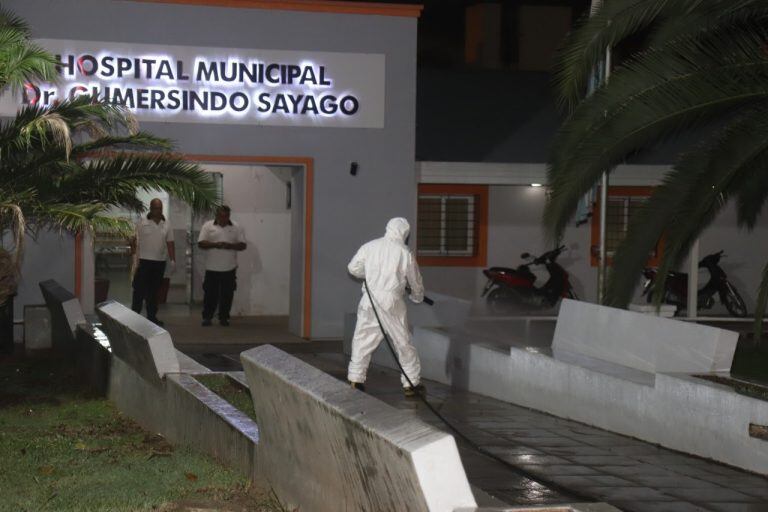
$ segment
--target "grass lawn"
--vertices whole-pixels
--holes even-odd
[[[212,391],[218,395],[255,421],[256,418],[252,400],[249,390],[225,375],[215,374],[210,375],[198,375],[194,377]]]
[[[76,386],[74,377],[53,360],[0,360],[0,511],[159,511],[163,512],[200,510],[245,511],[280,511],[285,510],[271,493],[251,490],[245,478],[205,456],[169,444],[159,435],[147,432],[118,412],[110,402],[102,398],[89,396]]]
[[[731,369],[731,373],[734,377],[738,377],[768,385],[768,346],[761,347],[756,347],[751,343],[740,342],[737,347]],[[762,343],[768,345],[768,339]]]

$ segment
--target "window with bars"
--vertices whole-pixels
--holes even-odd
[[[610,187],[607,200],[606,223],[606,257],[609,265],[616,251],[626,236],[629,225],[652,193],[653,189],[649,187]],[[592,219],[592,266],[598,265],[600,236],[599,232],[599,203],[595,209]],[[656,265],[664,240],[660,240],[649,255],[649,265]]]
[[[485,257],[487,205],[487,187],[470,185],[421,185],[419,188],[417,222],[417,256],[421,265],[454,265],[477,266],[485,265]]]

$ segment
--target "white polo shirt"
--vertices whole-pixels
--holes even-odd
[[[231,221],[230,225],[224,226],[216,225],[212,219],[203,224],[199,235],[198,242],[205,241],[215,243],[219,242],[236,243],[245,243],[244,231],[238,224]],[[222,249],[212,248],[204,251],[206,255],[205,270],[224,272],[234,270],[237,266],[237,251],[229,249]]]
[[[167,242],[173,242],[173,233],[170,224],[163,220],[158,223],[150,219],[143,217],[136,225],[136,229],[135,234],[138,247],[138,251],[139,259],[158,261],[166,261],[167,257]]]

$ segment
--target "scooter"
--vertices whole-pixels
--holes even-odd
[[[742,298],[734,286],[729,281],[726,274],[718,264],[725,251],[720,251],[704,257],[699,263],[697,267],[708,269],[710,276],[709,280],[697,293],[698,309],[709,309],[713,307],[716,294],[732,316],[741,318],[747,316],[747,308]],[[666,279],[663,299],[663,303],[676,305],[678,310],[685,309],[687,305],[688,273],[670,271]],[[653,299],[654,285],[657,275],[657,268],[648,267],[643,270],[645,280],[642,293],[649,304]]]
[[[486,297],[488,302],[492,307],[507,301],[515,301],[523,304],[540,308],[548,308],[553,306],[563,297],[574,299],[578,298],[571,285],[568,272],[556,262],[557,258],[566,249],[564,245],[536,257],[526,252],[521,255],[522,260],[532,260],[515,268],[499,267],[492,267],[482,271],[488,279],[481,296]],[[536,276],[529,268],[534,265],[544,265],[549,274],[549,279],[540,287],[535,286]]]

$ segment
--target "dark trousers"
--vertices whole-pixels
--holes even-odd
[[[140,259],[133,281],[132,310],[141,314],[143,303],[146,302],[147,317],[151,320],[155,320],[158,311],[157,298],[158,291],[162,284],[166,263],[165,261],[157,261]]]
[[[218,307],[218,318],[221,320],[228,320],[230,316],[230,312],[236,287],[236,269],[221,272],[207,270],[204,277],[203,286],[204,294],[202,318],[211,320]]]

